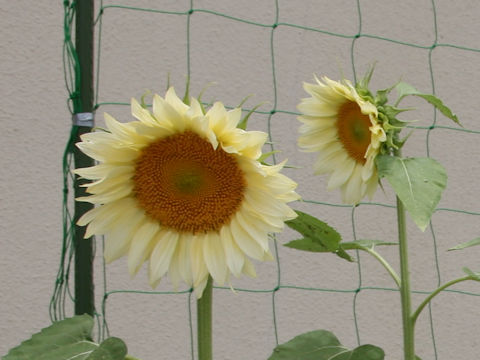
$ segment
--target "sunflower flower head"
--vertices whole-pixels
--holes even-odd
[[[76,174],[93,182],[86,184],[89,195],[76,200],[89,202],[97,206],[79,218],[78,225],[87,225],[86,236],[105,235],[105,258],[108,263],[123,256],[128,256],[128,267],[131,274],[136,274],[144,262],[148,262],[149,283],[154,288],[167,274],[176,289],[181,281],[194,288],[197,297],[201,297],[210,274],[219,285],[229,282],[230,274],[255,276],[255,271],[250,259],[261,260],[271,259],[268,233],[281,231],[285,221],[294,218],[297,214],[286,204],[299,198],[295,191],[296,183],[280,173],[285,163],[269,166],[260,161],[267,134],[256,131],[246,131],[237,127],[241,119],[241,108],[227,111],[222,103],[216,102],[207,112],[196,98],[191,98],[186,105],[171,87],[164,97],[153,95],[152,111],[132,99],[131,105],[134,121],[121,123],[105,113],[106,130],[84,134],[77,146],[86,154],[99,162],[96,166],[75,170]]]
[[[367,88],[368,79],[359,83],[357,87],[347,80],[338,82],[323,76],[321,79],[315,78],[316,84],[304,83],[304,89],[311,96],[301,100],[298,108],[302,115],[298,118],[302,123],[298,142],[301,149],[310,152],[318,152],[318,157],[314,165],[315,174],[330,174],[327,189],[331,190],[340,188],[343,202],[349,204],[358,204],[367,194],[371,199],[378,185],[378,179],[375,160],[388,138],[379,116],[377,105]]]

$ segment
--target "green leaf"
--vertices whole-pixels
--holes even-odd
[[[340,245],[339,249],[334,253],[338,256],[350,262],[354,262],[355,260],[353,257],[348,254],[342,246],[342,243],[340,243]]]
[[[123,360],[127,354],[127,347],[125,343],[121,339],[114,337],[110,337],[103,341],[98,348],[94,351],[88,356],[87,360]]]
[[[480,281],[480,273],[476,273],[469,269],[470,268],[464,267],[462,270],[468,275],[472,277],[474,280],[479,281]]]
[[[68,359],[71,354],[87,352],[87,356],[92,351],[98,346],[90,341],[93,324],[93,319],[87,315],[81,315],[54,323],[50,326],[33,335],[30,339],[23,342],[18,346],[10,350],[9,353],[1,360],[12,360],[47,359],[51,360],[60,359]],[[78,360],[85,359],[82,357],[77,357]],[[45,355],[50,354],[49,357]]]
[[[77,342],[59,347],[57,349],[53,349],[43,354],[42,352],[40,356],[38,354],[33,357],[29,357],[28,359],[43,360],[87,360],[92,353],[98,348],[98,344],[84,340],[82,340]]]
[[[351,356],[346,358],[346,359],[351,360],[379,360],[384,359],[385,353],[384,355],[384,351],[380,348],[372,345],[363,345],[358,347],[352,351]]]
[[[378,240],[371,240],[361,239],[363,240],[359,240],[351,242],[344,242],[340,243],[340,247],[344,249],[345,250],[353,250],[357,249],[360,250],[366,248],[372,249],[376,246],[398,245],[398,243],[396,242],[386,242]]]
[[[354,261],[352,257],[345,252],[339,245],[342,236],[333,228],[324,222],[312,216],[300,211],[296,211],[298,217],[292,220],[286,221],[287,226],[299,232],[305,238],[291,241],[285,245],[285,246],[299,250],[313,252],[329,252],[334,253],[340,257],[349,261]]]
[[[23,342],[18,346],[10,350],[9,353],[1,360],[111,360],[125,360],[127,353],[127,348],[124,342],[120,339],[112,337],[105,340],[99,345],[91,340],[91,335],[94,322],[90,315],[86,315],[77,316],[60,321],[54,323],[48,327],[33,335],[30,339]]]
[[[462,243],[454,247],[448,249],[448,251],[465,249],[473,246],[480,245],[480,237],[479,237],[464,243]]]
[[[380,360],[384,359],[384,351],[376,346],[370,345],[363,345],[352,350],[350,350],[342,345],[333,333],[325,330],[314,330],[300,335],[287,342],[276,347],[268,360],[327,360],[331,359],[340,360]]]
[[[433,95],[429,94],[424,94],[415,89],[414,87],[404,82],[400,82],[395,87],[398,93],[399,97],[396,103],[398,103],[406,96],[410,95],[417,96],[422,98],[431,104],[439,110],[443,114],[447,117],[452,120],[456,123],[461,126],[461,125],[457,117],[447,106],[443,104],[442,100]]]
[[[333,252],[336,250],[330,250],[327,248],[322,244],[314,239],[310,238],[301,238],[303,239],[299,239],[291,241],[285,244],[284,246],[295,249],[304,251],[315,252]]]
[[[446,188],[447,178],[445,170],[441,164],[430,158],[402,158],[385,155],[378,155],[376,161],[378,172],[380,178],[386,178],[419,228],[424,231],[427,226],[434,211],[440,200],[442,192]]]
[[[328,251],[336,251],[339,247],[338,245],[341,240],[340,234],[334,229],[324,222],[310,215],[297,210],[296,212],[298,216],[295,219],[286,221],[286,225],[295,230],[305,237],[310,239],[326,249]]]

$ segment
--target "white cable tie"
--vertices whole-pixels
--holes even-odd
[[[82,112],[84,113],[79,113],[73,114],[72,119],[72,124],[75,126],[80,126],[93,128],[94,126],[94,114],[90,112]]]

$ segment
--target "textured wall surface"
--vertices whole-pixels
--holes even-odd
[[[286,158],[299,169],[289,169],[285,172],[299,183],[298,191],[305,200],[340,204],[340,193],[325,191],[327,177],[313,177],[311,167],[314,157],[295,148],[298,124],[294,113],[300,98],[305,97],[301,81],[313,81],[313,73],[337,79],[361,76],[372,62],[377,62],[371,88],[382,89],[401,79],[428,93],[434,91],[451,106],[469,132],[446,129],[454,124],[438,113],[434,130],[421,129],[414,132],[404,153],[410,156],[431,156],[444,164],[449,176],[448,187],[432,220],[433,226],[422,233],[409,220],[412,284],[413,291],[431,291],[440,283],[462,275],[462,266],[480,271],[480,248],[447,254],[447,248],[480,236],[480,123],[477,116],[480,110],[480,42],[479,1],[420,0],[258,1],[193,0],[194,12],[190,15],[188,45],[187,40],[189,1],[146,1],[109,0],[102,3],[145,7],[184,15],[138,11],[108,7],[103,11],[98,84],[98,102],[128,102],[132,96],[138,98],[148,89],[163,94],[168,77],[182,95],[189,66],[191,75],[191,94],[196,95],[209,81],[217,84],[206,91],[205,100],[220,100],[233,107],[249,94],[255,94],[246,106],[266,102],[251,119],[249,129],[270,131],[280,160]],[[49,323],[48,307],[60,258],[62,231],[62,153],[71,127],[62,65],[63,13],[62,1],[0,1],[1,20],[0,65],[1,86],[0,181],[0,355]],[[322,328],[334,331],[342,342],[349,347],[357,346],[355,320],[361,342],[383,346],[389,360],[401,358],[401,324],[398,292],[378,289],[395,286],[379,265],[363,255],[359,265],[347,263],[333,256],[295,252],[280,245],[297,236],[289,229],[278,237],[281,289],[275,293],[214,290],[215,358],[224,360],[267,359],[277,341],[283,342],[302,332]],[[112,294],[107,301],[107,318],[111,334],[125,339],[133,355],[143,359],[190,359],[189,295]],[[435,299],[429,312],[422,313],[417,326],[417,352],[422,359],[476,359],[480,348],[480,285],[463,284]],[[293,207],[311,212],[337,228],[347,241],[357,238],[396,240],[395,211],[391,207],[363,204],[355,209],[306,203],[295,203]],[[123,258],[107,267],[108,290],[149,290],[145,268],[131,281]],[[277,262],[257,264],[258,278],[237,280],[232,285],[252,290],[274,289],[278,284]],[[429,104],[414,100],[407,103],[418,108],[404,117],[428,128],[436,115]],[[128,106],[100,105],[96,118],[101,126],[105,110],[123,122],[130,119]],[[97,308],[103,294],[101,254],[96,256]],[[378,190],[373,201],[390,206],[395,202],[389,186],[384,193]],[[398,267],[397,250],[391,247],[383,252],[394,267]],[[311,291],[300,288],[335,289],[341,292]],[[158,290],[171,290],[170,284],[165,280]],[[417,305],[425,295],[415,294],[412,301]]]

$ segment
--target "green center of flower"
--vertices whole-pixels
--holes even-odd
[[[188,195],[192,195],[196,193],[201,190],[202,186],[205,182],[202,174],[195,169],[188,169],[183,172],[178,173],[173,175],[173,183],[179,192]]]
[[[371,122],[369,116],[362,113],[358,104],[352,101],[348,101],[339,107],[338,114],[337,128],[339,139],[347,153],[357,162],[363,164],[366,162],[365,155],[371,140],[371,134],[370,130]]]
[[[235,156],[224,151],[220,146],[216,150],[208,141],[191,131],[186,131],[155,141],[143,149],[136,162],[134,177],[134,194],[139,205],[151,219],[157,221],[163,226],[171,228],[177,231],[194,233],[212,231],[218,231],[223,225],[228,223],[242,203],[246,186],[243,173],[238,164]]]

